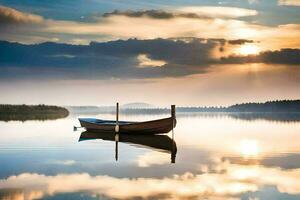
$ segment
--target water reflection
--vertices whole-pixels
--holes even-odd
[[[265,112],[258,112],[254,113],[248,112],[207,112],[181,113],[180,112],[177,114],[178,118],[192,117],[196,117],[217,118],[222,118],[227,117],[235,119],[248,121],[261,120],[271,121],[278,122],[288,122],[286,123],[295,122],[300,122],[300,113],[296,112],[295,113],[281,112],[272,112],[274,113],[269,112],[263,113]]]
[[[79,141],[91,140],[100,139],[108,141],[115,141],[115,159],[118,160],[119,154],[118,142],[128,143],[139,147],[146,148],[150,148],[154,150],[171,154],[171,163],[175,163],[176,156],[177,150],[177,146],[175,140],[166,135],[141,135],[119,134],[115,134],[104,132],[92,132],[84,131],[86,132],[82,132],[80,136]]]
[[[213,199],[240,199],[236,197],[246,194],[255,194],[261,190],[264,186],[270,186],[274,188],[277,193],[282,193],[300,197],[300,187],[299,183],[300,173],[299,169],[286,171],[279,168],[273,168],[256,165],[247,166],[234,164],[226,162],[221,162],[215,166],[218,170],[201,173],[193,173],[187,172],[181,175],[175,175],[171,177],[155,178],[121,178],[109,176],[92,176],[87,173],[59,174],[53,176],[49,176],[42,174],[25,173],[15,176],[11,176],[6,179],[0,181],[0,186],[2,195],[12,197],[6,199],[19,199],[13,197],[22,196],[20,199],[38,199],[65,193],[75,193],[84,192],[92,197],[103,197],[117,199]],[[272,199],[277,199],[275,195]]]
[[[252,113],[250,112],[178,112],[177,115],[178,118],[193,117],[203,117],[216,118],[229,117],[235,119],[250,121],[257,120],[263,120],[279,122],[300,122],[300,113],[296,112],[295,113],[289,112],[265,112],[267,113],[261,112]],[[37,120],[39,121],[56,120],[67,117],[64,115],[56,115],[46,114],[34,115],[30,114],[24,115],[7,115],[3,113],[0,113],[0,121],[6,121],[4,122],[15,121],[23,121],[21,122],[29,121],[33,121]],[[126,113],[126,116],[136,117],[136,116],[141,117],[147,115],[141,111],[136,113]],[[151,113],[147,113],[148,116],[166,115],[163,111],[161,114]],[[104,117],[108,113],[91,113],[94,114],[99,114]],[[71,117],[78,117],[78,114],[71,113]]]
[[[250,121],[255,120],[265,120],[279,122],[299,122],[300,120],[300,113],[286,113],[282,112],[284,113],[228,113],[229,116],[236,119],[246,120]]]
[[[279,121],[275,123],[267,120],[242,120],[226,116],[180,115],[178,119],[178,125],[175,131],[176,143],[172,141],[172,135],[142,136],[120,135],[117,139],[113,133],[108,135],[88,132],[74,132],[70,129],[76,120],[77,116],[54,121],[0,122],[0,199],[21,199],[25,200],[42,199],[145,199],[196,199],[219,200],[239,200],[300,199],[300,148],[299,144],[300,136],[300,122],[287,123]],[[147,120],[158,116],[132,116],[132,119]],[[170,164],[170,154],[176,159],[176,164]],[[114,162],[117,155],[118,163]]]
[[[240,143],[239,151],[241,152],[242,156],[246,158],[257,157],[259,153],[259,149],[258,144],[256,140],[252,140],[246,139],[244,141],[243,139]]]

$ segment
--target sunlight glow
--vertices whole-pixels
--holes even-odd
[[[166,62],[162,60],[154,60],[149,58],[147,54],[139,54],[137,58],[139,62],[139,67],[143,68],[144,67],[161,67],[166,64]]]
[[[243,55],[258,54],[260,51],[259,47],[255,45],[251,44],[244,44],[246,45],[242,45],[239,49],[238,52]]]
[[[258,156],[259,150],[258,146],[257,141],[253,140],[243,140],[242,142],[241,140],[240,147],[240,151],[243,157],[247,158],[250,157],[254,157]]]

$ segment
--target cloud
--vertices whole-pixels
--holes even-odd
[[[228,19],[215,19],[207,16],[206,9],[212,9],[215,7],[194,7],[192,8],[181,8],[194,10],[200,14],[196,14],[192,12],[187,12],[178,10],[174,11],[148,10],[150,11],[116,11],[99,18],[93,22],[82,22],[55,20],[50,19],[42,21],[38,26],[32,27],[24,26],[17,30],[6,29],[0,33],[0,37],[1,39],[17,41],[29,41],[35,39],[40,42],[44,37],[47,42],[47,36],[53,38],[60,39],[60,41],[66,41],[71,42],[75,40],[78,41],[87,41],[86,38],[98,40],[102,37],[107,38],[121,38],[126,39],[134,37],[142,39],[167,38],[172,37],[198,37],[215,38],[220,38],[220,29],[222,33],[221,37],[227,38],[229,36],[233,39],[238,39],[232,29],[243,28],[244,22]],[[21,16],[31,15],[7,7]],[[221,12],[222,7],[214,8],[219,11],[219,13],[233,13],[233,12]],[[223,11],[228,11],[233,8],[224,7]],[[40,16],[35,16],[39,19],[44,19]],[[197,16],[201,14],[202,17],[195,17]],[[129,29],[124,27],[132,27]],[[239,10],[239,7],[234,10]],[[9,25],[13,25],[11,22]],[[204,32],[201,30],[207,30]]]
[[[200,16],[204,16],[218,18],[235,18],[249,16],[254,16],[258,14],[259,13],[255,10],[252,10],[243,8],[233,7],[227,7],[209,6],[193,6],[189,7],[184,7],[177,9],[180,11],[190,13],[194,13]]]
[[[184,18],[208,18],[208,17],[195,14],[196,13],[181,13],[177,12],[177,13],[167,11],[159,10],[152,10],[134,11],[130,10],[124,11],[115,10],[115,11],[108,13],[104,13],[103,16],[104,17],[120,16],[135,17],[135,18],[142,17],[146,17],[156,19],[170,19],[179,17]]]
[[[37,15],[21,12],[12,8],[7,7],[3,6],[0,6],[0,25],[7,24],[16,24],[31,23],[35,24],[37,23],[41,23],[44,21],[43,17]]]
[[[168,63],[164,62],[166,61],[160,60],[153,60],[149,58],[147,54],[141,54],[137,56],[137,58],[139,62],[139,66],[142,67],[160,67]]]
[[[195,74],[206,73],[212,65],[219,64],[226,64],[265,63],[295,65],[300,65],[300,49],[282,49],[278,51],[266,51],[256,55],[243,56],[241,55],[233,55],[219,58],[214,55],[217,52],[222,55],[224,47],[228,48],[228,44],[237,45],[241,45],[246,42],[252,41],[242,40],[227,41],[223,39],[175,38],[173,39],[163,39],[141,40],[136,39],[120,40],[99,43],[94,41],[88,45],[74,45],[50,42],[31,45],[25,45],[17,43],[0,42],[0,79],[20,78],[18,79],[39,78],[70,79],[101,79],[120,78],[124,79],[133,78],[150,78],[177,77]]]
[[[299,37],[300,31],[300,25],[294,24],[290,24],[270,27],[230,18],[188,18],[178,17],[159,19],[160,20],[148,17],[130,17],[122,15],[112,15],[107,17],[98,19],[98,21],[88,23],[64,21],[51,21],[43,28],[39,30],[50,34],[67,34],[73,37],[80,37],[83,35],[89,35],[93,38],[97,35],[110,38],[120,38],[125,39],[132,38],[147,39],[181,37],[214,38],[223,38],[229,40],[235,40],[242,39],[260,41],[260,45],[265,48],[273,49],[284,48],[292,48],[299,47],[300,43]]]
[[[137,161],[138,166],[141,167],[149,167],[155,165],[160,165],[170,163],[170,155],[165,153],[166,154],[164,154],[160,152],[153,151],[142,155],[138,156]]]
[[[49,164],[61,165],[70,166],[76,164],[76,161],[74,160],[51,160],[50,159]]]
[[[180,40],[166,39],[140,40],[133,39],[128,40],[121,40],[99,43],[93,42],[89,45],[73,45],[53,43],[43,43],[35,45],[24,45],[16,43],[0,42],[0,62],[1,66],[0,69],[1,73],[0,78],[7,78],[11,77],[20,78],[38,77],[45,78],[70,78],[74,79],[83,78],[91,79],[106,78],[148,78],[167,77],[182,76],[197,73],[203,73],[208,68],[212,58],[211,51],[221,45],[221,40],[192,39],[188,42]]]
[[[239,39],[237,40],[229,40],[228,43],[234,45],[241,45],[247,43],[254,43],[254,41],[253,40]]]
[[[178,17],[167,19],[161,19],[159,20],[147,17],[130,17],[122,15],[113,15],[108,17],[99,19],[99,21],[92,23],[85,23],[61,21],[54,21],[50,23],[42,30],[53,34],[58,33],[63,34],[72,34],[77,35],[86,34],[93,35],[98,34],[109,35],[115,38],[130,38],[134,37],[142,39],[167,38],[174,37],[192,37],[217,38],[236,39],[252,37],[259,33],[255,32],[261,27],[258,25],[252,25],[245,22],[234,19],[210,18],[186,18]],[[129,29],[126,27],[132,27]]]
[[[221,18],[234,18],[257,15],[259,13],[255,10],[248,9],[232,7],[226,7],[204,6],[196,6],[194,7],[183,7],[173,10],[168,11],[160,10],[142,10],[138,11],[128,10],[124,11],[116,10],[112,12],[103,14],[104,17],[120,16],[124,16],[136,18],[145,17],[156,19],[161,19],[184,18],[197,18],[201,19],[216,18],[216,17]]]
[[[245,16],[251,16],[257,14],[255,10],[227,7],[185,7],[169,11],[156,10],[136,11],[116,11],[99,18],[95,21],[89,22],[82,22],[45,19],[43,17],[18,11],[11,8],[1,7],[2,22],[0,35],[0,39],[33,43],[40,41],[49,41],[73,43],[87,43],[91,40],[111,40],[115,38],[121,38],[126,39],[117,41],[93,43],[89,45],[75,45],[48,43],[33,45],[25,45],[0,42],[1,57],[0,59],[1,69],[0,79],[11,78],[45,78],[70,79],[129,78],[146,78],[175,77],[208,72],[212,64],[233,63],[251,63],[255,62],[299,65],[297,49],[300,44],[299,36],[300,32],[300,25],[294,24],[282,25],[275,27],[268,27],[239,20],[234,18]],[[244,56],[230,55],[230,48],[235,45],[242,45],[246,43],[251,43],[259,41],[259,49],[265,52],[255,56]],[[191,13],[202,17],[188,16],[183,16]],[[279,52],[269,50],[283,48]],[[221,39],[200,39],[202,38],[223,38]],[[225,58],[219,60],[220,56]]]
[[[300,6],[300,0],[278,0],[278,5],[289,6]]]
[[[17,29],[13,23],[8,23],[4,26],[7,27],[0,32],[0,40],[17,41],[25,43],[34,43],[46,41],[55,41],[76,44],[88,44],[91,40],[96,41],[106,41],[118,39],[126,39],[133,38],[144,39],[189,37],[206,38],[223,38],[227,40],[249,40],[260,41],[263,50],[271,49],[290,48],[299,47],[300,43],[299,37],[300,31],[300,25],[296,24],[288,24],[277,26],[265,26],[244,21],[239,17],[256,15],[258,11],[232,7],[198,7],[181,7],[171,10],[116,11],[105,14],[105,17],[101,16],[96,17],[94,20],[82,22],[47,19],[35,24],[34,26],[26,24],[19,25]],[[12,9],[24,16],[33,15]],[[36,17],[43,19],[40,15]]]

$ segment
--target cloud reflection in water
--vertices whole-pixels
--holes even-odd
[[[103,195],[110,198],[127,199],[141,198],[146,199],[156,196],[162,199],[187,199],[197,197],[197,198],[218,199],[232,199],[245,193],[258,191],[261,187],[269,185],[276,187],[279,192],[291,194],[295,195],[300,194],[300,185],[298,183],[300,179],[300,169],[287,170],[283,170],[279,168],[270,168],[257,165],[244,166],[227,162],[222,162],[218,164],[219,172],[208,172],[201,174],[195,174],[187,172],[181,175],[175,175],[171,177],[157,178],[120,178],[109,176],[92,176],[87,173],[63,174],[58,174],[54,176],[47,176],[42,174],[26,173],[0,180],[0,188],[3,194],[9,195],[9,199],[28,199],[28,200],[45,197],[49,195],[55,195],[61,193],[86,192],[91,195]]]

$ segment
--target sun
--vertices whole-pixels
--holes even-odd
[[[239,54],[246,55],[258,54],[260,51],[259,47],[255,45],[251,44],[244,44],[246,45],[242,45],[238,50]]]

